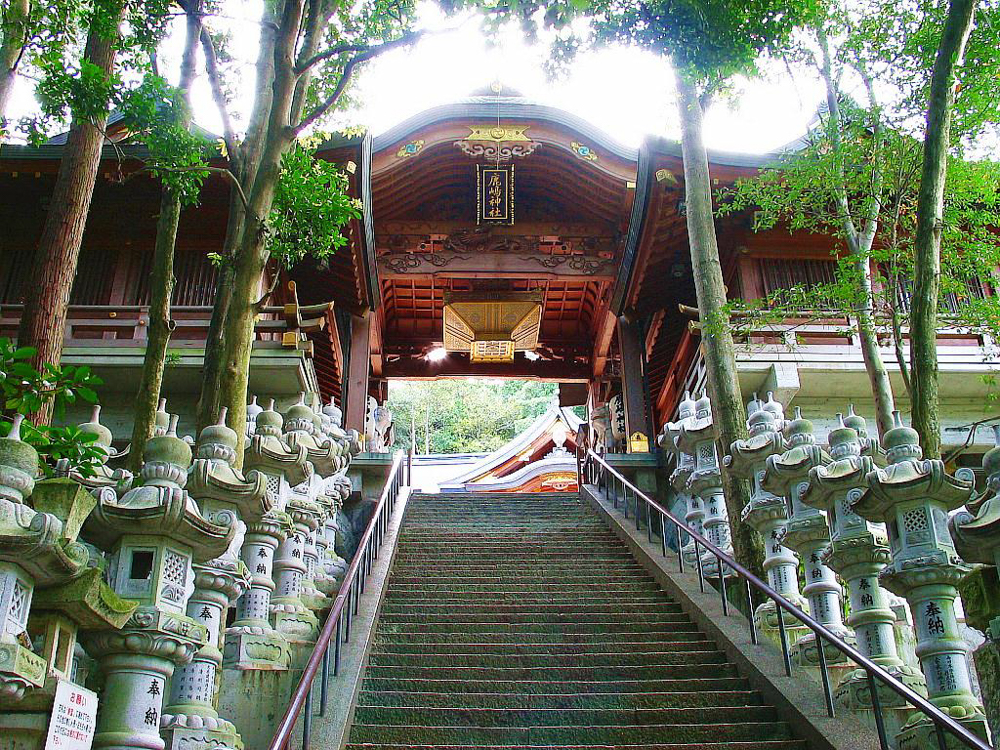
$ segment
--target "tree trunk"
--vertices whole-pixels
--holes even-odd
[[[173,266],[176,235],[181,211],[180,199],[174,191],[164,188],[160,206],[152,270],[150,278],[151,295],[149,313],[149,324],[142,372],[135,404],[132,438],[127,469],[137,474],[142,467],[145,443],[152,436],[170,336],[176,325],[170,316],[170,304],[174,285]]]
[[[878,431],[880,436],[893,426],[892,413],[895,407],[894,397],[888,371],[881,353],[879,342],[873,319],[871,299],[871,281],[867,258],[858,261],[866,267],[861,273],[867,272],[866,304],[856,314],[856,323],[863,359],[868,376],[875,404]]]
[[[708,328],[703,331],[703,349],[706,362],[714,416],[719,432],[720,457],[726,453],[733,442],[746,436],[746,414],[737,377],[735,348],[725,306],[727,302],[714,222],[712,195],[707,153],[703,140],[702,110],[695,86],[679,72],[677,78],[687,212],[686,219],[700,318]],[[742,521],[742,511],[750,498],[749,485],[723,468],[722,474],[735,559],[759,576],[763,576],[764,541],[751,527]]]
[[[148,331],[141,378],[135,405],[131,447],[128,464],[129,470],[137,474],[142,466],[145,443],[152,436],[170,337],[176,325],[171,318],[171,300],[174,283],[173,271],[176,239],[182,207],[180,195],[175,191],[165,187],[161,196],[152,271],[150,281],[151,293]],[[186,129],[190,123],[190,89],[194,79],[201,28],[201,1],[195,0],[186,6],[186,37],[178,89],[175,95],[178,99],[178,125]]]
[[[940,250],[945,186],[952,111],[955,94],[956,70],[960,64],[972,29],[976,0],[952,0],[942,33],[932,74],[927,112],[923,159],[917,205],[917,226],[915,239],[914,295],[911,310],[910,345],[911,349],[912,425],[919,435],[925,458],[939,458],[941,441],[938,412],[938,371],[936,337],[940,274]]]
[[[70,292],[76,272],[83,235],[99,167],[107,117],[106,113],[94,121],[75,115],[61,161],[42,235],[36,253],[32,277],[37,293],[27,296],[19,332],[19,346],[33,346],[37,351],[31,362],[37,369],[49,364],[60,365]],[[109,9],[118,16],[90,29],[83,57],[106,76],[110,75],[114,65],[117,30],[122,11],[121,3],[112,2]],[[51,421],[53,405],[49,401],[34,416],[35,424],[44,425]],[[101,36],[103,30],[114,30],[110,37]]]
[[[226,235],[222,253],[224,264],[218,276],[209,331],[206,339],[202,386],[197,408],[197,430],[215,422],[220,407],[225,355],[226,324],[233,296],[234,280],[233,264],[241,244],[245,225],[251,220],[234,187],[231,192]],[[239,153],[229,154],[230,168],[246,193],[250,194],[260,160],[271,106],[274,74],[274,50],[277,22],[272,4],[266,4],[261,32],[261,44],[256,65],[257,70],[254,105],[248,125],[246,136],[239,148]]]
[[[0,123],[3,127],[4,135],[6,130],[6,113],[16,76],[17,70],[28,35],[27,25],[31,7],[30,0],[10,0],[4,14],[0,43]]]
[[[833,73],[833,64],[826,33],[821,24],[816,30],[821,53],[820,74],[824,81],[829,114],[828,133],[837,158],[836,201],[842,216],[842,229],[855,267],[859,275],[861,306],[855,313],[859,342],[875,405],[879,436],[893,426],[892,413],[895,407],[892,386],[881,352],[874,320],[872,273],[870,262],[871,252],[877,230],[881,208],[881,189],[883,182],[877,158],[873,160],[872,193],[867,204],[863,231],[859,232],[852,215],[843,163],[842,140],[843,123],[839,102],[839,85]],[[881,125],[877,113],[873,133],[878,146],[882,141]],[[874,98],[870,104],[875,109]]]

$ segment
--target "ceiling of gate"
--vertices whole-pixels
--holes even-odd
[[[540,376],[564,381],[587,378],[597,328],[605,313],[622,255],[634,193],[635,154],[558,111],[532,105],[530,118],[517,98],[503,101],[498,121],[495,102],[469,102],[434,110],[376,140],[371,165],[374,248],[382,300],[378,313],[380,341],[375,342],[384,377],[421,377],[445,374],[484,374]],[[443,308],[447,292],[541,292],[542,310],[537,361],[518,355],[514,362],[477,368],[463,355],[450,354],[447,362],[429,362],[425,355],[443,343]],[[510,225],[477,225],[476,165],[495,166],[499,163],[514,165],[514,224]],[[492,118],[479,114],[492,110]]]

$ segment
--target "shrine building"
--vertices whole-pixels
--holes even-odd
[[[288,271],[269,266],[262,291],[280,274],[274,295],[256,325],[249,393],[289,401],[302,390],[343,405],[346,426],[363,432],[371,401],[385,402],[389,380],[455,377],[533,378],[560,383],[561,405],[586,405],[608,424],[609,441],[622,451],[650,451],[654,434],[673,416],[685,390],[699,392],[705,384],[685,223],[684,179],[679,143],[650,136],[637,150],[622,145],[579,117],[505,91],[485,90],[464,100],[427,110],[376,136],[336,137],[320,146],[320,156],[343,165],[350,176],[350,193],[364,203],[363,217],[349,224],[349,244],[322,263],[307,259]],[[129,144],[127,123],[113,117],[71,298],[63,362],[89,365],[106,381],[100,397],[116,440],[125,440],[133,387],[142,364],[159,183],[137,171],[143,148]],[[782,404],[837,406],[871,413],[868,384],[856,335],[843,317],[768,327],[739,341],[739,379],[746,397],[771,391]],[[199,392],[202,355],[218,271],[208,256],[224,242],[229,184],[214,174],[205,181],[199,206],[184,210],[177,241],[172,335],[163,393],[187,426]],[[0,220],[5,228],[0,264],[0,335],[15,336],[34,254],[62,149],[61,137],[39,148],[5,144],[0,151]],[[750,211],[717,219],[720,252],[729,293],[751,300],[783,288],[833,280],[836,246],[829,236],[777,229],[754,233]],[[944,444],[960,442],[988,395],[983,376],[998,364],[993,341],[955,329],[939,335]],[[710,151],[712,184],[721,188],[773,161],[778,154],[752,155]],[[898,392],[904,392],[891,347],[884,354]],[[994,293],[992,279],[968,291],[976,296]],[[301,308],[325,303],[321,312],[302,314]]]

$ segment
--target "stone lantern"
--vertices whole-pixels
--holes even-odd
[[[823,562],[822,555],[831,542],[825,516],[821,511],[803,504],[802,497],[809,485],[811,469],[830,463],[831,458],[815,441],[812,423],[801,416],[801,410],[796,407],[795,418],[787,425],[786,452],[767,457],[765,473],[760,486],[766,491],[786,498],[788,517],[778,541],[796,551],[804,563],[806,583],[802,591],[809,603],[810,614],[818,622],[844,640],[853,641],[850,631],[844,626],[842,616],[841,588],[832,569]],[[820,663],[815,634],[811,632],[798,640],[792,651],[793,657],[801,664],[814,666]],[[828,646],[825,653],[828,663],[835,664],[846,662],[846,658],[840,651]]]
[[[20,428],[23,417],[17,414],[7,438],[0,438],[0,695],[5,701],[22,698],[27,689],[41,686],[45,678],[45,661],[31,650],[27,632],[27,623],[35,582],[33,576],[18,563],[24,552],[35,546],[52,546],[57,542],[58,532],[52,519],[41,517],[37,528],[33,528],[36,514],[25,502],[32,492],[39,469],[39,457],[34,448],[20,439]]]
[[[783,453],[786,447],[778,417],[781,413],[780,405],[773,401],[773,394],[769,393],[767,403],[759,401],[755,395],[748,405],[749,438],[733,442],[729,454],[724,460],[735,476],[752,480],[753,492],[750,500],[743,510],[742,519],[761,535],[765,543],[765,557],[763,565],[770,586],[785,598],[804,609],[808,605],[798,589],[798,560],[794,552],[781,543],[787,518],[787,507],[784,499],[765,490],[762,486],[768,457]],[[772,637],[778,628],[776,604],[769,599],[756,608],[754,615],[758,628]],[[806,632],[795,619],[786,617],[785,622],[793,642]]]
[[[256,429],[256,420],[258,416],[264,409],[258,404],[256,395],[254,395],[251,400],[246,409],[246,436],[248,439],[252,437]]]
[[[45,744],[59,681],[77,682],[74,667],[79,631],[85,629],[122,627],[137,607],[137,603],[117,596],[103,579],[103,558],[77,539],[84,520],[98,502],[95,496],[75,481],[67,478],[57,478],[38,482],[29,500],[34,512],[33,525],[42,528],[51,523],[46,517],[56,518],[59,523],[58,544],[65,554],[59,554],[56,546],[48,550],[34,545],[28,550],[22,548],[23,541],[0,540],[1,558],[14,557],[31,576],[35,584],[27,630],[45,662],[45,684],[30,691],[14,704],[0,698],[0,735],[19,748],[40,748]]]
[[[290,649],[287,639],[271,625],[271,595],[275,588],[272,571],[276,549],[293,533],[292,520],[286,512],[291,487],[305,481],[312,472],[305,445],[292,449],[281,439],[283,419],[273,408],[273,401],[256,417],[254,434],[246,444],[244,466],[247,471],[255,470],[265,477],[267,498],[272,509],[257,520],[248,520],[241,556],[251,575],[250,588],[237,602],[236,619],[227,630],[224,651],[224,666],[240,669],[284,670],[289,667]]]
[[[266,492],[266,478],[254,470],[243,476],[235,467],[238,434],[226,425],[227,408],[222,407],[217,424],[203,428],[198,440],[195,458],[188,471],[187,491],[199,504],[203,512],[210,516],[227,510],[237,517],[237,531],[228,549],[219,557],[194,566],[195,589],[187,605],[187,615],[207,628],[208,640],[197,652],[190,663],[180,668],[172,678],[169,704],[164,710],[161,723],[162,732],[171,750],[181,750],[194,744],[219,748],[235,748],[241,744],[236,726],[220,717],[216,709],[218,676],[222,663],[222,638],[228,607],[249,588],[250,574],[246,565],[239,557],[247,523],[258,523],[271,508],[271,501]]]
[[[676,443],[679,450],[694,455],[695,465],[688,478],[687,492],[700,498],[705,513],[703,523],[705,537],[723,552],[731,555],[732,547],[720,466],[716,448],[718,433],[712,417],[711,403],[706,393],[695,404],[695,415],[681,425]],[[711,576],[718,575],[718,563],[714,555],[706,552],[703,557],[705,574]]]
[[[94,748],[160,750],[165,746],[159,732],[165,686],[175,667],[187,663],[208,640],[208,627],[184,613],[194,586],[192,563],[204,563],[225,553],[236,532],[236,514],[226,510],[205,517],[184,489],[192,456],[190,446],[176,435],[176,414],[171,417],[166,434],[148,440],[141,477],[144,484],[127,492],[118,503],[101,503],[88,518],[83,529],[91,542],[112,551],[107,578],[117,595],[139,601],[139,607],[121,630],[87,630],[81,636],[87,650],[99,663],[105,678]]]
[[[955,613],[956,586],[968,570],[959,558],[948,530],[948,513],[966,503],[974,489],[972,483],[948,475],[941,460],[923,460],[917,433],[902,424],[899,413],[894,412],[894,427],[885,433],[883,441],[889,463],[885,469],[874,468],[866,476],[866,489],[852,504],[853,511],[869,521],[886,523],[892,560],[881,572],[880,579],[887,589],[907,599],[914,622],[917,638],[916,652],[925,677],[929,699],[942,710],[980,736],[987,737],[986,722],[982,707],[973,692],[966,644],[960,634]],[[937,746],[933,724],[918,713],[905,725],[897,736],[899,750],[914,750]]]
[[[70,467],[67,459],[61,459],[56,465],[56,475],[67,476],[88,489],[99,498],[102,490],[109,489],[119,496],[130,488],[133,480],[132,474],[124,469],[112,469],[107,466],[108,460],[117,457],[112,448],[112,433],[108,428],[100,423],[100,405],[94,405],[90,421],[78,426],[81,432],[95,437],[92,446],[101,449],[102,455],[98,463],[92,466],[92,471],[86,474]]]
[[[98,624],[111,627],[121,626],[135,607],[115,596],[100,579],[100,571],[89,567],[91,559],[89,548],[77,541],[83,522],[98,503],[95,497],[70,480],[61,479],[35,484],[40,458],[34,448],[20,439],[22,416],[16,415],[8,435],[0,440],[0,702],[4,737],[29,738],[39,717],[43,736],[48,717],[43,712],[50,707],[54,685],[47,678],[69,678],[78,625]],[[43,656],[32,651],[28,627],[42,636]],[[29,623],[29,615],[40,601],[47,612]],[[28,690],[44,688],[42,694],[22,702]],[[91,597],[85,602],[78,601],[83,593]]]
[[[679,449],[677,442],[682,426],[690,422],[695,417],[695,402],[686,391],[678,407],[678,421],[665,423],[658,441],[659,446],[676,457],[676,465],[670,477],[671,484],[677,494],[685,503],[685,523],[697,533],[703,533],[703,525],[704,511],[700,497],[688,492],[687,484],[695,467],[695,456]],[[683,548],[684,559],[691,564],[695,564],[696,547],[693,538],[689,537]]]
[[[961,590],[966,619],[976,627],[987,632],[988,638],[973,654],[980,682],[985,686],[996,685],[1000,670],[1000,585],[997,581],[1000,559],[1000,425],[994,425],[996,446],[984,455],[982,464],[986,480],[986,492],[969,501],[966,510],[960,511],[949,518],[949,529],[959,555],[968,562],[984,565],[964,579]],[[995,690],[985,689],[983,693],[987,718],[994,735],[1000,731],[1000,694]]]
[[[890,608],[887,594],[879,584],[879,574],[889,562],[890,556],[884,530],[867,522],[853,511],[852,505],[863,493],[867,475],[875,469],[873,458],[862,451],[870,452],[871,445],[864,445],[858,430],[847,425],[842,414],[838,414],[839,426],[828,435],[832,463],[810,469],[808,489],[800,496],[804,505],[826,512],[831,532],[831,542],[822,558],[846,581],[851,608],[847,622],[855,631],[859,651],[917,692],[925,695],[926,689],[922,675],[900,658],[896,646],[894,628],[895,616]],[[870,710],[872,706],[867,674],[862,668],[847,674],[837,687],[835,695],[840,703],[851,710]],[[879,682],[879,700],[882,707],[897,709],[897,727],[909,713],[904,700]],[[852,414],[852,423],[864,432],[865,424],[862,418]]]

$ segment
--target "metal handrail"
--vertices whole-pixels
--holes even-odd
[[[651,512],[656,511],[660,520],[661,551],[665,558],[667,553],[664,519],[669,520],[677,531],[677,555],[679,570],[683,574],[685,567],[681,531],[694,540],[700,588],[705,593],[705,577],[700,547],[710,552],[718,562],[718,581],[724,616],[728,616],[730,611],[725,583],[725,568],[730,569],[746,581],[748,602],[752,610],[754,588],[779,607],[777,620],[786,674],[791,677],[791,663],[783,612],[787,612],[813,632],[820,645],[818,652],[827,711],[831,718],[835,715],[832,691],[823,641],[829,643],[866,672],[877,732],[882,750],[890,750],[876,682],[881,682],[932,721],[940,750],[947,749],[946,733],[958,738],[965,746],[977,750],[996,750],[942,711],[927,699],[894,677],[776,591],[669,510],[650,498],[591,449],[587,447],[581,458],[578,448],[578,465],[582,480],[587,479],[610,496],[614,489],[613,506],[618,509],[619,496],[616,488],[608,480],[620,482],[625,506],[624,515],[628,518],[628,491],[635,497],[635,528],[640,529],[639,499],[645,503],[645,515],[648,539],[652,542],[653,528]],[[752,644],[759,643],[752,612],[748,618]]]
[[[360,597],[364,592],[365,582],[378,555],[401,489],[411,483],[404,452],[400,451],[395,454],[389,474],[373,514],[360,540],[353,558],[346,572],[336,597],[285,712],[268,746],[268,750],[286,750],[289,741],[300,714],[304,708],[302,750],[309,749],[313,711],[312,686],[317,673],[322,666],[320,708],[320,716],[325,713],[329,689],[331,641],[334,649],[333,676],[339,674],[341,644],[349,641],[352,617],[358,613]]]

